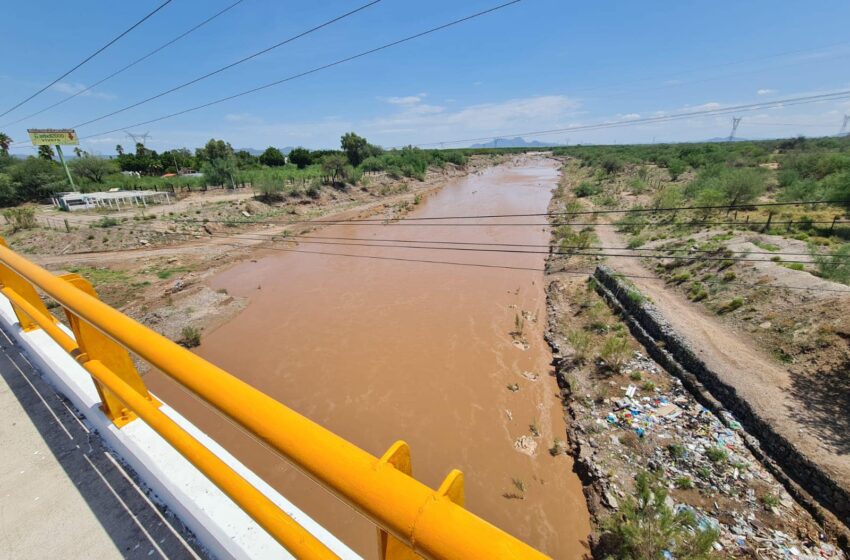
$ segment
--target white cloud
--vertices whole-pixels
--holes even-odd
[[[447,111],[445,107],[421,104],[410,106],[395,114],[370,121],[368,125],[377,128],[393,128],[414,126],[429,128],[448,128],[458,131],[463,130],[488,131],[515,126],[525,127],[530,123],[535,123],[551,125],[557,123],[559,119],[569,116],[579,106],[578,102],[565,96],[553,95],[514,99],[502,102],[472,105],[455,111]]]
[[[765,88],[757,90],[756,94],[760,96],[771,95],[777,93],[777,90],[774,89]]]
[[[721,104],[717,102],[710,102],[695,106],[688,108],[695,110],[715,110],[721,108]]]
[[[641,118],[641,115],[637,113],[629,113],[621,116],[621,120],[627,121],[636,120]]]
[[[86,86],[80,83],[64,82],[58,82],[51,86],[51,89],[58,92],[70,95],[79,94],[84,97],[91,97],[99,99],[107,100],[116,99],[115,95],[103,92],[93,91],[90,90],[86,91]]]
[[[244,125],[258,125],[263,124],[264,120],[257,116],[250,113],[229,113],[224,116],[224,119],[228,122]]]
[[[395,105],[399,105],[403,106],[414,105],[420,103],[425,94],[421,94],[417,95],[414,95],[398,97],[392,97],[384,98],[385,102]]]

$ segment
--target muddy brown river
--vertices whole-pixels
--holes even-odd
[[[378,457],[398,438],[411,444],[414,476],[434,489],[453,467],[465,473],[467,509],[555,558],[579,558],[587,551],[588,513],[570,457],[548,453],[555,438],[565,439],[565,422],[551,365],[551,353],[543,338],[546,318],[542,255],[442,250],[439,243],[428,249],[391,247],[388,240],[445,242],[547,244],[550,233],[542,226],[505,226],[500,223],[542,223],[544,218],[430,221],[427,225],[379,225],[351,224],[327,226],[309,235],[370,241],[325,240],[338,245],[300,243],[294,252],[268,250],[212,278],[211,286],[248,299],[246,310],[205,336],[197,353]],[[148,376],[152,390],[208,432],[288,498],[366,558],[376,558],[375,527],[269,451],[176,387],[171,381],[153,373]],[[407,214],[405,218],[545,212],[558,178],[557,163],[541,158],[529,158],[447,183]],[[524,316],[523,345],[513,334],[517,315]]]

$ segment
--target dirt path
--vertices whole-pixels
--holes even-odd
[[[799,420],[801,412],[806,410],[807,405],[792,394],[793,386],[791,374],[771,358],[758,350],[748,334],[734,330],[723,324],[715,317],[706,313],[681,295],[669,289],[660,278],[630,278],[635,286],[650,299],[680,335],[685,338],[697,355],[728,384],[753,406],[757,413],[767,420],[798,449],[811,459],[820,464],[841,482],[850,485],[850,456],[842,449],[829,443],[831,439],[826,433],[820,434],[815,422],[804,422]],[[609,266],[620,274],[640,277],[655,276],[636,258],[611,256],[606,258]],[[611,227],[596,228],[601,246],[625,246],[625,239]],[[631,251],[621,250],[623,254],[638,254]]]

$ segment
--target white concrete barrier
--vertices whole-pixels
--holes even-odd
[[[294,558],[228,497],[145,423],[139,419],[118,430],[102,412],[98,395],[90,375],[42,330],[22,331],[7,297],[0,295],[0,326],[22,349],[35,368],[82,413],[90,427],[102,437],[105,443],[133,469],[150,492],[151,498],[170,509],[194,534],[200,543],[216,558],[253,559]],[[295,506],[179,413],[163,402],[161,410],[241,475],[341,558],[355,559],[361,558],[334,536]],[[64,330],[73,337],[71,331],[63,326]]]

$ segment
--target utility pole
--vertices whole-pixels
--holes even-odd
[[[742,119],[742,117],[733,117],[732,120],[732,129],[728,139],[729,142],[733,141],[735,134]]]
[[[60,160],[63,166],[72,189],[76,189],[73,179],[66,162],[60,145],[56,144],[55,147]]]
[[[843,119],[843,123],[839,132],[839,136],[846,134],[847,132],[848,123],[850,123],[850,115],[844,115]]]

